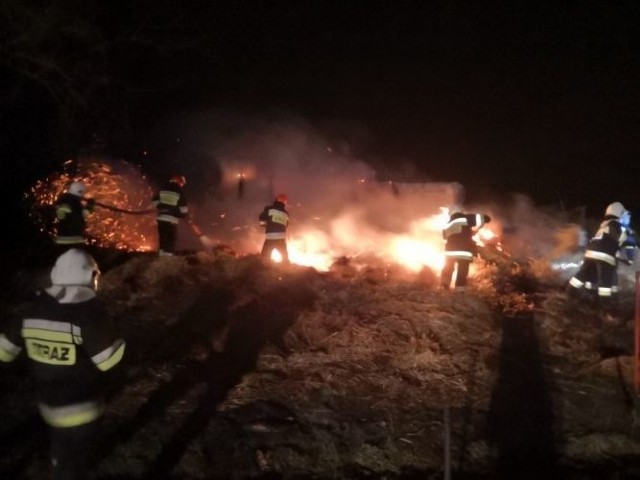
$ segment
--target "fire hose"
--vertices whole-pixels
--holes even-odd
[[[187,222],[189,226],[193,232],[197,237],[201,237],[203,236],[203,232],[202,231],[197,224],[196,224],[190,219],[188,219]]]
[[[94,205],[105,209],[124,214],[139,215],[145,215],[157,212],[155,208],[144,210],[132,210],[124,209],[111,205],[100,203],[102,202],[93,201]],[[187,223],[192,231],[206,248],[212,248],[214,242],[209,237],[204,234],[199,226],[189,218],[187,219]]]
[[[200,227],[196,224],[189,218],[187,222],[192,231],[198,238],[200,242],[205,248],[210,249],[214,247],[214,242],[206,235],[202,231]]]
[[[124,209],[110,205],[104,204],[100,202],[93,201],[94,205],[106,209],[116,212],[125,214],[140,215],[145,215],[154,213],[156,210],[155,208],[144,210],[132,210]]]

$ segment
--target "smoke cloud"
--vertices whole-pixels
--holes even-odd
[[[434,226],[417,226],[416,222],[441,213],[441,208],[458,201],[462,191],[461,186],[455,183],[394,183],[376,181],[376,171],[363,159],[354,154],[349,138],[325,133],[303,121],[290,118],[275,121],[255,120],[242,123],[233,118],[212,117],[208,120],[200,116],[198,130],[209,139],[209,144],[201,138],[192,140],[199,149],[208,152],[203,156],[214,160],[221,172],[219,185],[211,190],[203,202],[193,206],[196,220],[207,234],[242,253],[257,253],[260,249],[263,233],[257,218],[265,205],[270,204],[277,193],[287,193],[289,200],[288,208],[291,218],[289,236],[302,242],[308,250],[315,249],[330,257],[353,256],[368,252],[385,256],[394,235],[410,235],[417,230],[441,243],[441,231]],[[209,128],[202,127],[208,122]]]
[[[365,158],[356,156],[349,136],[329,134],[298,118],[288,117],[273,119],[243,119],[238,115],[199,115],[185,122],[191,134],[181,136],[205,153],[200,156],[220,171],[220,184],[207,187],[209,192],[203,201],[193,207],[197,219],[206,233],[242,253],[258,253],[262,240],[262,231],[257,221],[258,214],[279,192],[288,194],[291,219],[290,236],[314,243],[309,248],[320,249],[334,256],[356,256],[363,252],[376,253],[384,257],[396,237],[417,238],[442,246],[440,226],[429,220],[444,208],[464,202],[464,186],[454,182],[424,182],[425,176],[413,175],[414,182],[377,181],[378,174]],[[524,194],[512,194],[505,202],[488,201],[484,204],[465,205],[466,211],[490,214],[494,218],[490,227],[508,243],[506,247],[515,258],[549,258],[578,250],[581,240],[574,222],[575,213],[542,209]],[[384,160],[385,175],[394,179],[394,164],[399,178],[406,179],[406,165],[390,158]],[[187,246],[196,247],[192,237]],[[559,238],[561,231],[572,232]]]
[[[318,128],[299,118],[284,116],[247,119],[235,114],[199,114],[175,120],[172,125],[163,125],[161,134],[171,139],[172,147],[167,149],[164,162],[148,162],[147,171],[156,173],[154,184],[144,176],[149,185],[143,189],[148,194],[166,181],[157,173],[180,172],[188,176],[186,191],[194,221],[210,239],[229,246],[239,254],[257,254],[260,250],[264,234],[257,215],[280,193],[288,194],[290,215],[289,242],[300,255],[297,262],[327,268],[338,258],[346,257],[365,261],[400,262],[414,271],[426,266],[438,270],[442,259],[442,228],[448,217],[445,211],[453,205],[462,205],[467,212],[489,214],[493,219],[488,228],[502,240],[505,250],[515,259],[541,258],[549,261],[580,253],[584,235],[567,212],[540,208],[524,195],[501,196],[503,200],[464,205],[464,186],[456,182],[431,182],[417,175],[407,179],[407,163],[388,158],[381,161],[386,179],[381,181],[369,158],[356,154],[362,135],[354,139],[343,132]],[[185,221],[180,223],[178,249],[193,250],[202,247]],[[154,233],[145,233],[146,243],[153,247],[158,243]],[[141,209],[140,205],[125,205],[113,200],[120,208]],[[100,198],[105,203],[110,203],[109,198]]]

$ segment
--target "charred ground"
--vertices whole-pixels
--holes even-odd
[[[117,331],[128,340],[126,361],[112,385],[97,473],[102,479],[319,478],[442,478],[445,461],[443,439],[448,420],[451,434],[451,468],[455,478],[631,478],[639,472],[640,435],[636,426],[637,409],[631,387],[633,295],[629,284],[623,289],[619,311],[614,317],[585,302],[569,301],[561,292],[562,283],[549,270],[534,262],[501,261],[483,264],[470,291],[463,295],[435,290],[435,275],[429,271],[410,276],[386,265],[357,269],[345,261],[326,274],[304,267],[264,265],[256,256],[237,257],[229,250],[159,258],[149,255],[126,256],[111,264],[102,280],[102,293]],[[0,477],[5,478],[47,479],[45,430],[35,410],[32,387],[21,364],[1,367],[2,407],[7,414],[0,430]],[[4,300],[5,312],[18,308],[14,301]],[[29,275],[35,287],[46,275]]]

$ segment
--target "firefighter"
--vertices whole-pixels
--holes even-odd
[[[159,240],[159,252],[160,256],[169,255],[175,254],[179,221],[188,217],[189,212],[187,200],[184,193],[184,188],[186,184],[186,178],[182,175],[174,175],[164,187],[156,193],[152,200],[153,205],[157,207],[157,224]]]
[[[245,185],[245,178],[243,173],[242,173],[238,175],[237,193],[237,197],[240,201],[244,197]]]
[[[50,451],[54,479],[86,479],[88,474],[96,438],[99,432],[98,420],[101,416],[107,380],[106,376],[122,359],[126,343],[121,339],[113,339],[104,308],[96,294],[100,272],[94,259],[84,250],[71,248],[57,258],[50,275],[52,286],[39,293],[33,303],[24,314],[10,319],[0,337],[0,361],[13,362],[24,349],[36,387],[39,412],[50,429]]]
[[[626,244],[628,237],[625,225],[629,224],[630,214],[620,202],[614,202],[607,206],[604,217],[596,233],[587,244],[582,265],[576,274],[569,280],[568,289],[568,294],[573,297],[578,297],[583,288],[592,292],[603,306],[610,306],[612,298],[618,291],[617,272],[618,256],[620,249]]]
[[[276,196],[273,204],[265,206],[259,217],[260,224],[265,227],[265,238],[261,253],[262,257],[268,260],[271,259],[272,251],[276,250],[280,253],[283,263],[288,263],[289,261],[286,239],[289,222],[289,215],[286,209],[288,198],[286,194],[281,193]]]
[[[443,237],[445,241],[445,264],[441,273],[441,288],[449,290],[454,272],[456,273],[455,284],[455,291],[463,292],[466,288],[470,264],[477,253],[477,246],[472,237],[483,225],[490,222],[491,218],[487,215],[478,213],[463,213],[459,207],[454,207],[447,224],[443,230]]]
[[[86,245],[86,220],[88,216],[93,210],[95,203],[94,199],[85,199],[86,187],[82,182],[75,181],[70,183],[67,191],[60,196],[55,204],[56,224],[55,230],[54,243],[62,249]]]

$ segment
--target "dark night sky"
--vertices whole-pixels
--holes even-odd
[[[523,1],[495,8],[481,2],[456,6],[454,2],[353,2],[338,8],[331,2],[310,2],[303,7],[289,2],[276,8],[266,4],[258,8],[244,1],[231,8],[200,13],[198,26],[207,38],[195,57],[185,57],[174,67],[185,74],[193,102],[259,111],[282,107],[316,121],[339,119],[361,123],[373,133],[369,154],[390,159],[409,158],[430,178],[462,181],[473,191],[514,190],[526,192],[544,202],[563,201],[570,204],[601,204],[615,198],[635,202],[634,193],[620,191],[633,188],[640,173],[636,158],[639,146],[640,4],[579,2],[572,5],[538,6]],[[190,99],[178,94],[180,103]]]
[[[127,135],[111,142],[121,152],[136,152],[150,137],[146,133],[162,119],[190,109],[233,109],[252,116],[274,111],[291,112],[321,126],[336,121],[360,125],[370,133],[361,153],[368,159],[390,163],[405,159],[416,165],[421,173],[434,180],[461,181],[472,196],[503,194],[514,191],[530,194],[538,203],[563,203],[568,206],[587,205],[597,213],[614,199],[638,208],[640,99],[640,2],[475,2],[346,2],[341,6],[329,1],[293,2],[199,2],[129,2],[111,3],[100,12],[97,25],[108,40],[148,14],[147,22],[176,27],[167,29],[165,37],[180,43],[194,41],[178,54],[155,55],[147,47],[112,49],[108,70],[124,82],[150,84],[154,87],[111,97],[111,102],[127,102]],[[5,110],[1,125],[11,124],[4,151],[27,162],[48,167],[58,159],[43,162],[52,114],[46,104],[26,95],[11,103],[11,120]],[[27,178],[36,167],[21,167],[19,178]]]

